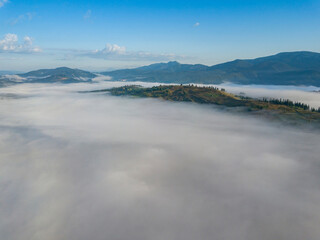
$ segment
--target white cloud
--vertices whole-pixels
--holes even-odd
[[[2,79],[9,80],[15,82],[22,82],[27,79],[25,78],[15,74],[12,75],[8,74],[7,74],[5,75],[0,76],[0,80]]]
[[[91,51],[85,53],[79,54],[86,56],[96,58],[120,60],[127,60],[125,61],[132,60],[136,61],[139,60],[153,60],[157,61],[174,60],[183,58],[184,57],[173,54],[169,54],[165,53],[158,54],[149,52],[141,51],[128,51],[127,52],[126,47],[117,45],[118,44],[111,44],[107,43],[104,49]]]
[[[84,16],[84,19],[89,19],[91,17],[92,11],[90,9],[84,14],[83,18]]]
[[[0,52],[22,53],[32,53],[41,52],[41,49],[38,47],[34,47],[33,44],[32,40],[29,36],[25,36],[24,39],[25,40],[21,43],[20,43],[17,35],[9,33],[5,35],[3,39],[0,40]]]
[[[29,20],[32,20],[35,15],[34,13],[29,12],[21,15],[20,15],[14,19],[12,20],[11,21],[11,25],[14,25],[20,22],[22,22],[27,20],[31,21]]]
[[[199,21],[198,23],[197,21],[194,25],[194,27],[199,27],[200,25]]]
[[[8,3],[10,1],[6,0],[0,0],[0,8],[4,6],[4,4]]]
[[[113,54],[118,55],[122,55],[126,54],[126,48],[122,46],[118,46],[117,44],[111,44],[107,43],[104,49],[100,50],[96,50],[94,51],[98,54],[109,55]]]
[[[108,81],[113,79],[109,76],[101,75],[102,74],[97,74],[97,77],[96,77],[91,80],[97,82],[104,81]]]

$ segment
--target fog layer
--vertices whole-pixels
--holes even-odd
[[[100,94],[80,93],[76,91],[112,86],[113,82],[94,85],[84,84],[66,85],[19,85],[0,89],[0,240],[89,240],[119,239],[124,240],[263,240],[318,240],[320,236],[320,163],[319,132],[309,132],[255,119],[222,112],[211,106],[168,102],[158,100],[117,97]]]

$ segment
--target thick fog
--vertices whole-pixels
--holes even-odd
[[[103,94],[76,92],[113,86],[123,83],[104,82],[95,84],[46,85],[24,84],[0,89],[0,240],[165,240],[302,240],[320,240],[320,162],[320,132],[294,128],[221,111],[211,106],[124,97],[114,97]]]

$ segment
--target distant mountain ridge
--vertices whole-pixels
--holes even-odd
[[[115,81],[138,81],[168,83],[191,83],[214,84],[220,84],[226,82],[238,84],[282,85],[294,85],[315,86],[320,87],[320,53],[303,51],[299,52],[285,52],[270,56],[253,59],[237,60],[212,66],[208,66],[200,64],[184,64],[174,61],[166,63],[158,63],[132,69],[126,69],[103,72],[101,74],[109,76]],[[0,76],[0,86],[5,86],[18,83],[52,83],[56,82],[65,83],[90,82],[99,75],[78,69],[73,69],[65,67],[60,67],[53,69],[42,69],[21,74],[4,75]]]
[[[148,66],[132,69],[128,69],[105,72],[101,73],[110,76],[115,80],[140,81],[171,83],[192,83],[219,84],[225,82],[230,82],[240,84],[288,85],[307,85],[320,86],[320,53],[301,51],[303,52],[285,52],[270,56],[247,60],[236,60],[229,62],[215,65],[211,67],[199,64],[192,65],[190,64],[181,64],[177,62],[173,62],[154,64]]]
[[[40,82],[44,83],[51,82],[62,82],[67,83],[83,81],[89,81],[93,78],[96,77],[96,74],[78,69],[73,69],[65,67],[58,67],[60,68],[50,69],[42,69],[21,74],[18,74],[18,76],[31,80],[33,82]]]

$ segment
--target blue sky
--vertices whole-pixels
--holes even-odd
[[[96,71],[119,68],[140,66],[146,64],[175,60],[185,63],[201,63],[209,65],[240,58],[251,58],[273,54],[284,51],[297,51],[304,50],[320,52],[320,0],[285,0],[271,1],[227,0],[209,1],[205,0],[191,1],[174,0],[150,1],[143,0],[127,1],[40,1],[0,0],[0,70],[19,70],[24,71],[33,69],[63,66],[76,67]]]

